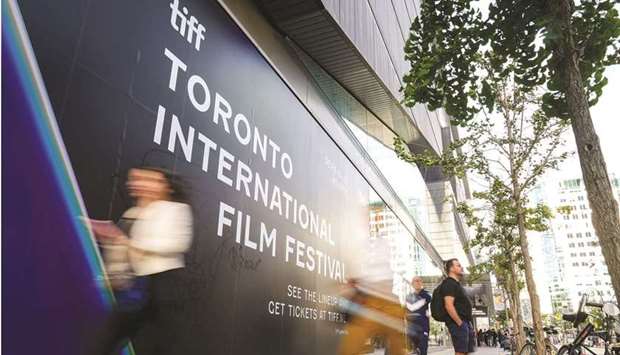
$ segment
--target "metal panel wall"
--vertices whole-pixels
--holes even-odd
[[[394,99],[399,101],[403,98],[400,89],[403,83],[402,78],[408,71],[410,67],[405,59],[403,50],[409,31],[410,23],[419,11],[419,0],[345,0],[339,1],[323,0],[324,6],[355,46],[383,84],[387,88]],[[416,107],[415,109],[403,108],[435,150],[441,151],[443,146],[441,134],[441,122],[434,113]]]

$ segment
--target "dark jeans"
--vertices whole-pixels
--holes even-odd
[[[146,290],[147,299],[142,307],[115,307],[97,336],[88,355],[107,355],[116,354],[131,341],[137,354],[151,354],[164,355],[173,354],[181,341],[181,325],[185,318],[183,294],[178,291],[183,290],[182,283],[182,275],[183,269],[176,269],[146,276]]]
[[[470,353],[475,351],[474,347],[475,343],[475,339],[473,327],[470,321],[463,321],[460,327],[454,322],[448,322],[447,324],[451,337],[455,352],[462,353]]]
[[[416,327],[410,326],[408,330],[408,336],[411,344],[417,348],[420,355],[427,355],[428,349],[429,334],[428,330],[423,329]]]

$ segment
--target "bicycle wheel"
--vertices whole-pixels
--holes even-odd
[[[571,347],[567,345],[562,345],[558,351],[557,355],[569,355],[570,348]]]
[[[536,355],[536,348],[534,344],[528,342],[523,346],[519,352],[519,355]]]
[[[569,345],[564,345],[562,346],[561,346],[557,353],[557,355],[581,355],[581,348],[571,349],[571,346]]]

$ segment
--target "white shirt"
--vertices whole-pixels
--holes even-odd
[[[186,204],[162,200],[153,202],[140,209],[138,217],[130,229],[130,243],[129,260],[136,275],[141,276],[153,274],[184,267],[185,266],[184,255],[191,245],[193,230],[191,208]]]

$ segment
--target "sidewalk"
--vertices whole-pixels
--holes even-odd
[[[497,347],[496,348],[483,346],[476,348],[476,352],[472,354],[481,355],[503,355],[509,353],[503,352],[501,348]],[[428,354],[437,355],[454,355],[454,349],[450,346],[446,347],[442,346],[441,347],[437,346],[431,346],[428,350]],[[374,355],[383,355],[385,350],[383,349],[379,349],[372,353]]]
[[[475,353],[477,355],[505,355],[501,348],[497,347],[489,347],[483,346],[481,347],[477,347]],[[452,347],[431,347],[428,352],[429,354],[438,355],[454,355],[454,351]]]

